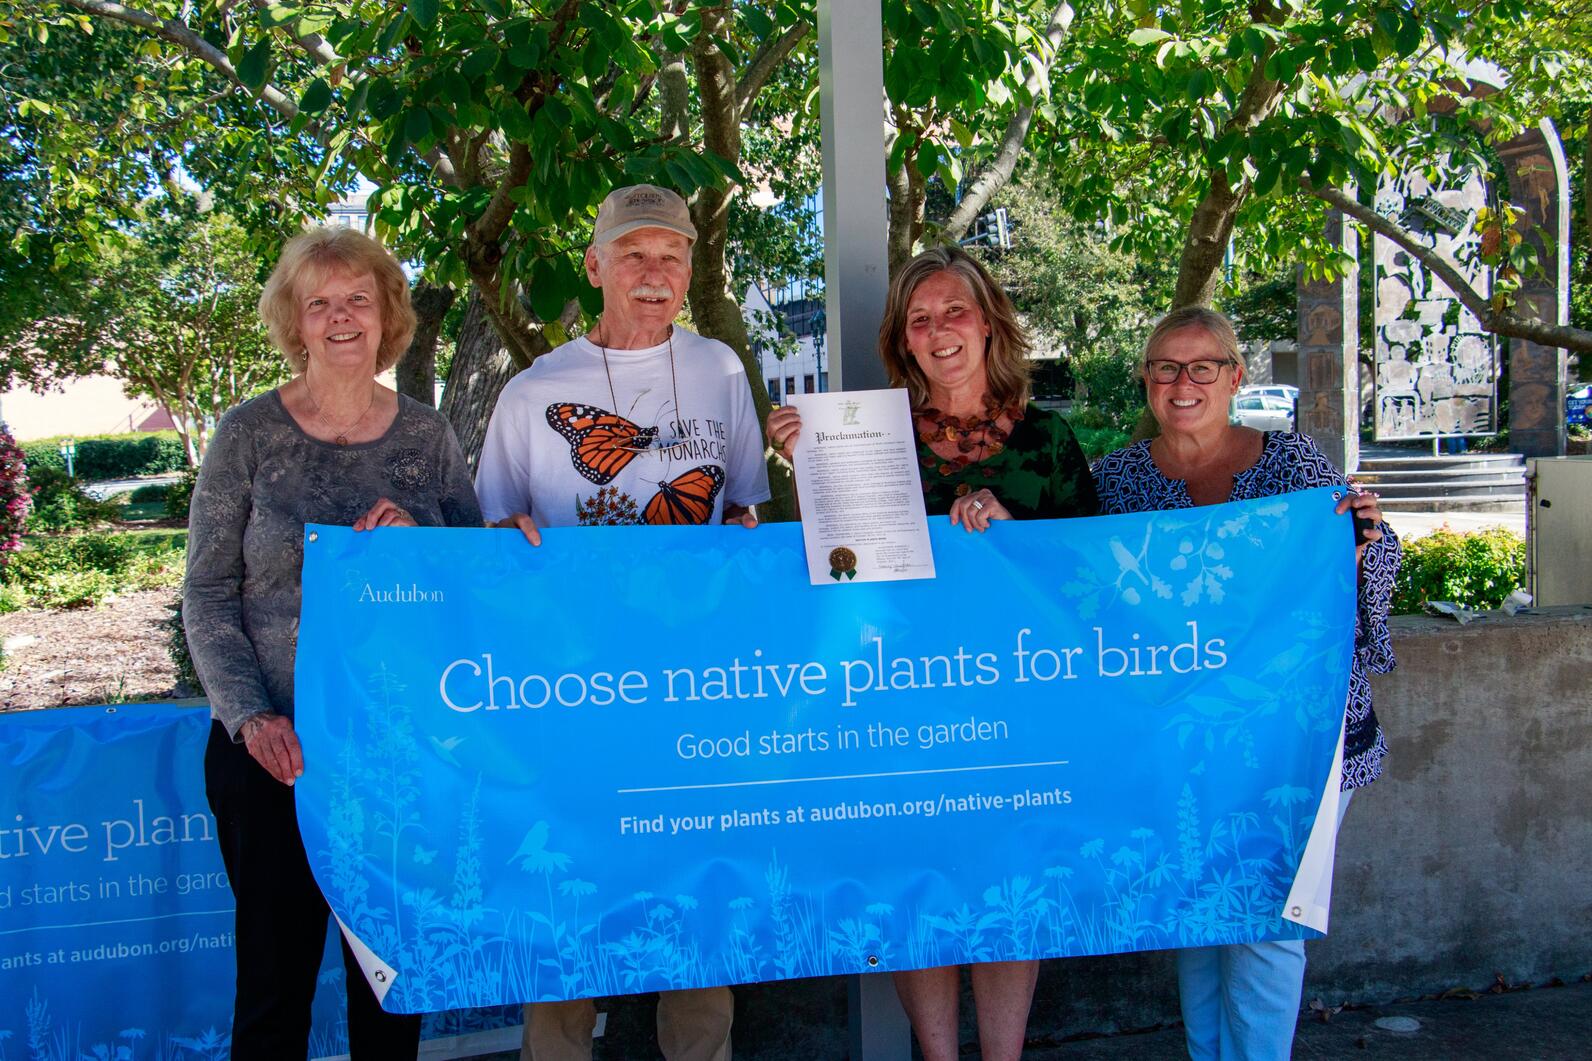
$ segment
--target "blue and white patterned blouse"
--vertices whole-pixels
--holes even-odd
[[[1342,787],[1346,790],[1367,785],[1379,777],[1387,746],[1373,709],[1368,673],[1388,673],[1396,664],[1386,623],[1401,557],[1400,543],[1386,522],[1378,525],[1384,537],[1368,546],[1362,560],[1355,634],[1355,650],[1348,693]],[[1261,456],[1254,465],[1236,474],[1229,501],[1249,500],[1328,485],[1345,485],[1347,480],[1306,435],[1289,432],[1266,433]],[[1101,514],[1119,514],[1194,507],[1184,481],[1167,479],[1154,463],[1146,440],[1106,455],[1093,467]]]

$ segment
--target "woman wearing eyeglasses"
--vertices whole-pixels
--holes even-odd
[[[1243,368],[1233,327],[1225,316],[1202,307],[1187,307],[1160,320],[1147,341],[1142,370],[1149,407],[1161,426],[1160,436],[1108,454],[1094,469],[1103,514],[1175,509],[1264,497],[1325,485],[1349,484],[1306,435],[1289,432],[1263,433],[1229,423],[1229,404],[1243,381]],[[1254,1061],[1289,1058],[1300,1003],[1305,959],[1302,941],[1277,941],[1178,950],[1177,961],[1182,1014],[1190,1058]],[[1353,790],[1378,778],[1387,747],[1373,711],[1368,674],[1389,672],[1395,664],[1386,623],[1400,557],[1399,541],[1383,520],[1375,494],[1349,493],[1337,510],[1373,522],[1358,545],[1359,581],[1355,646],[1347,702],[1339,822]]]

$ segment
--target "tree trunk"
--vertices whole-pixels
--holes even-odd
[[[891,276],[913,257],[914,248],[924,229],[923,210],[926,197],[926,181],[916,168],[917,151],[913,150],[903,156],[901,168],[895,174],[887,174],[888,203],[887,262]],[[898,108],[896,112],[898,136],[916,136],[917,132],[905,124],[906,112]],[[893,149],[887,144],[887,152]]]
[[[1214,295],[1238,210],[1247,196],[1247,189],[1242,186],[1236,192],[1228,183],[1225,167],[1213,167],[1210,188],[1194,212],[1182,254],[1172,309],[1195,305],[1209,306]]]
[[[452,287],[435,285],[422,281],[415,286],[412,302],[418,321],[412,341],[396,366],[397,391],[427,406],[435,405],[435,374],[436,350],[444,317],[454,302],[456,293]]]
[[[1195,305],[1209,306],[1214,295],[1238,210],[1247,196],[1247,187],[1234,191],[1229,185],[1224,167],[1217,167],[1213,169],[1210,188],[1194,212],[1182,254],[1172,309]],[[1134,442],[1159,435],[1159,425],[1147,407],[1135,427],[1130,440]]]
[[[740,303],[729,291],[730,278],[726,262],[728,207],[737,189],[732,186],[700,188],[692,200],[691,210],[698,237],[692,249],[692,275],[688,290],[692,316],[702,335],[727,343],[741,359],[751,388],[759,424],[765,424],[771,405],[758,357],[754,356]],[[722,158],[738,164],[741,146],[740,121],[741,109],[732,65],[714,40],[729,21],[730,9],[725,5],[702,10],[702,29],[693,47],[705,148]],[[794,518],[794,506],[789,478],[781,463],[770,461],[771,501],[765,504],[764,517],[772,521]]]
[[[441,404],[441,411],[454,430],[471,470],[475,469],[484,440],[487,424],[500,392],[519,369],[489,318],[479,292],[472,289],[467,302],[454,357]]]

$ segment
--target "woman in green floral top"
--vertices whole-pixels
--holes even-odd
[[[907,387],[916,421],[926,510],[970,531],[985,531],[992,520],[1090,516],[1099,506],[1089,466],[1071,430],[1060,416],[1028,403],[1030,346],[1007,296],[977,261],[956,246],[925,250],[893,278],[880,334],[880,352],[893,385]],[[1015,1061],[1020,1056],[1037,973],[1037,960],[974,964],[971,975],[983,1057],[989,1061]],[[949,1061],[958,1055],[959,968],[950,966],[895,973],[895,982],[926,1061]],[[801,426],[798,412],[790,407],[773,409],[766,424],[770,444],[789,460]]]

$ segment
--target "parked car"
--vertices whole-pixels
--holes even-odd
[[[1253,384],[1240,387],[1239,396],[1257,395],[1282,398],[1292,405],[1297,405],[1299,390],[1296,386],[1281,384]]]
[[[1245,394],[1241,392],[1234,399],[1230,422],[1262,431],[1293,431],[1295,402],[1280,397],[1262,394]]]

